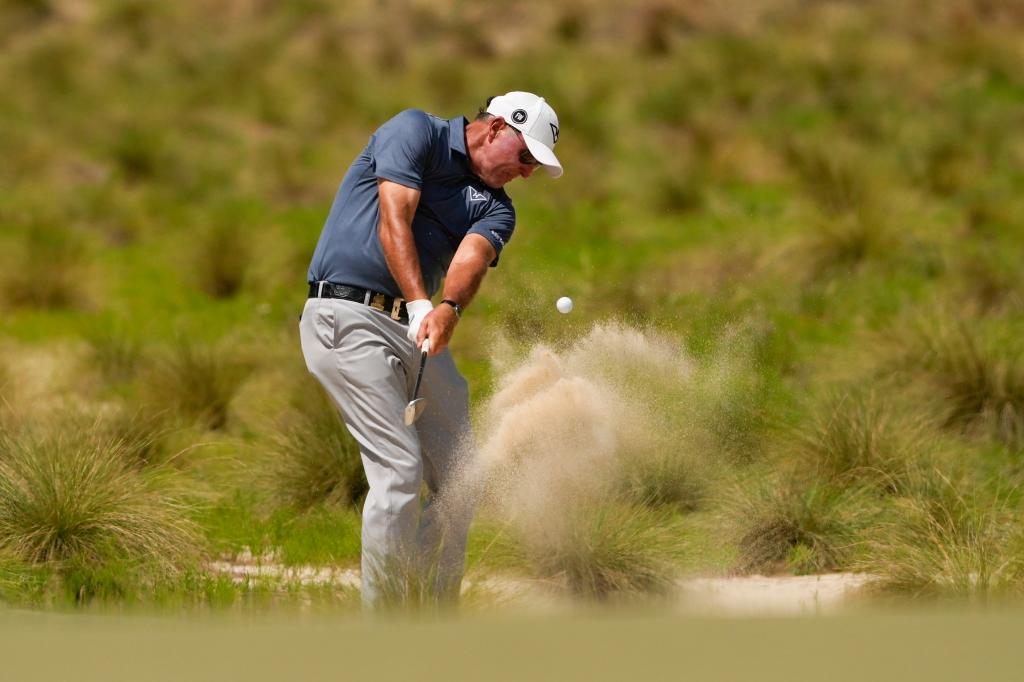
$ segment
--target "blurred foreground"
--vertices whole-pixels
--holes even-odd
[[[1002,612],[981,616],[964,612],[915,612],[861,613],[833,618],[754,620],[683,618],[655,614],[598,612],[588,616],[544,618],[468,619],[424,622],[320,619],[210,620],[74,616],[6,612],[0,615],[0,636],[5,678],[28,682],[36,680],[208,680],[217,682],[341,679],[504,680],[761,680],[907,681],[1018,680],[1020,673],[1019,633],[1024,625],[1024,613]]]

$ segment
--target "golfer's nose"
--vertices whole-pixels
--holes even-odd
[[[529,178],[537,167],[538,166],[534,165],[521,164],[521,168],[520,173],[523,178]]]

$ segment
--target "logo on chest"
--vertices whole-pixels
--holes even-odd
[[[486,201],[490,199],[490,196],[485,192],[479,191],[472,187],[468,187],[469,199],[470,202]]]

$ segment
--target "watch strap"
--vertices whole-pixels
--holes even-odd
[[[444,299],[440,303],[450,305],[454,310],[456,314],[457,318],[461,318],[462,310],[461,306],[456,302],[450,299]]]

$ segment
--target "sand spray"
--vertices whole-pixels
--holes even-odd
[[[716,391],[704,385],[710,377],[718,387],[727,373],[722,362],[700,367],[684,350],[680,339],[615,323],[600,323],[565,348],[539,343],[509,362],[510,352],[495,360],[497,388],[478,413],[474,453],[449,491],[463,503],[446,505],[452,509],[472,507],[538,551],[558,551],[581,520],[618,501],[628,500],[636,504],[685,501],[704,485],[707,457],[714,449],[708,429],[708,407],[717,404]]]

